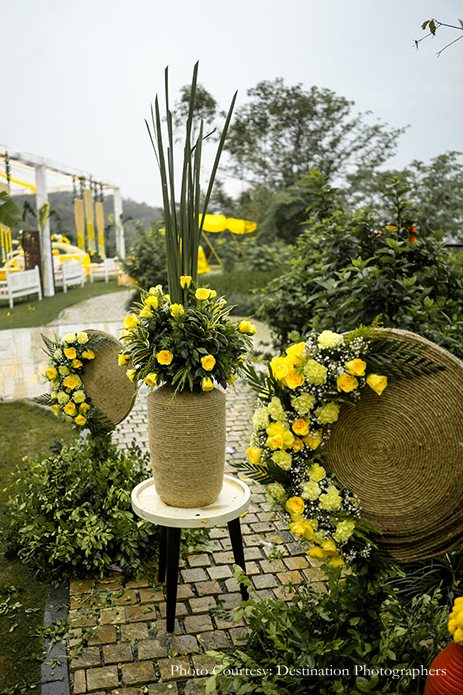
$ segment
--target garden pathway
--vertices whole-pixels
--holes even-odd
[[[92,693],[96,695],[178,694],[191,695],[204,692],[204,683],[216,662],[204,654],[208,649],[221,650],[240,643],[247,628],[242,621],[235,621],[230,611],[241,602],[239,587],[233,576],[233,556],[226,526],[211,529],[209,551],[186,556],[180,568],[175,633],[169,636],[165,629],[165,596],[163,587],[150,587],[148,580],[132,581],[122,586],[117,571],[105,580],[74,580],[69,587],[69,615],[74,635],[68,646],[71,690],[75,694]],[[308,578],[323,590],[316,560],[308,559],[283,523],[274,517],[262,486],[248,480],[252,491],[251,506],[241,520],[247,572],[256,591],[264,598],[291,598],[283,587],[289,582],[296,584]],[[227,390],[227,453],[226,472],[234,475],[233,463],[245,457],[252,426],[251,420],[256,396],[243,382],[237,381],[234,389]],[[89,300],[65,311],[53,325],[61,332],[105,325],[107,329],[120,324],[125,314],[126,295],[119,293]],[[114,439],[120,447],[127,447],[134,438],[143,449],[148,445],[146,406],[147,388],[141,388],[130,416],[115,430]],[[259,336],[269,336],[265,326],[258,324]],[[57,695],[67,695],[55,681]]]

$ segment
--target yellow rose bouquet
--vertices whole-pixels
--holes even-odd
[[[42,335],[45,346],[44,350],[49,355],[48,368],[43,376],[48,380],[50,387],[50,393],[42,395],[34,399],[38,404],[50,406],[55,415],[65,420],[78,430],[87,429],[94,431],[102,428],[102,423],[97,421],[96,410],[86,393],[82,377],[87,363],[95,358],[95,353],[106,341],[105,336],[82,331],[77,333],[71,332],[64,335],[63,340],[56,337],[52,340]]]
[[[223,298],[218,298],[213,290],[199,286],[188,276],[181,276],[182,301],[173,303],[160,285],[147,291],[141,290],[141,303],[136,303],[124,322],[120,339],[126,344],[119,356],[119,363],[127,372],[128,379],[136,383],[145,384],[151,388],[165,384],[171,385],[176,391],[210,391],[217,385],[225,388],[241,375],[246,357],[252,346],[251,335],[257,331],[249,321],[242,321],[238,324],[232,322],[228,317],[230,310]],[[126,369],[129,360],[133,367]]]
[[[339,416],[343,403],[355,404],[364,389],[372,389],[379,398],[387,387],[388,382],[442,369],[420,355],[427,347],[389,338],[375,324],[370,327],[361,327],[345,335],[326,330],[319,334],[312,334],[304,341],[289,346],[283,355],[274,357],[267,365],[267,373],[259,374],[251,367],[246,368],[246,380],[258,394],[259,400],[253,419],[253,431],[248,452],[248,460],[234,465],[239,471],[267,485],[267,494],[286,514],[290,531],[312,544],[308,554],[332,565],[338,565],[353,561],[359,555],[365,557],[369,555],[372,545],[367,535],[374,530],[361,516],[360,502],[352,490],[341,489],[323,465],[323,446]]]

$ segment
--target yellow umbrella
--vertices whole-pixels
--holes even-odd
[[[251,233],[257,228],[257,224],[254,222],[232,218],[227,218],[223,215],[215,215],[207,214],[204,219],[202,236],[203,236],[211,250],[208,260],[215,256],[220,265],[223,265],[217,251],[217,246],[224,231],[229,230],[232,236]],[[204,232],[211,233],[219,233],[220,235],[214,246]],[[202,219],[201,214],[199,219]]]

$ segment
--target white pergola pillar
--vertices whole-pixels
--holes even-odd
[[[113,188],[114,217],[116,238],[116,254],[120,259],[124,259],[126,255],[125,244],[125,238],[124,229],[122,221],[122,216],[123,212],[122,205],[122,201],[119,188]]]
[[[44,296],[49,297],[54,296],[55,292],[53,269],[53,263],[50,228],[49,219],[47,219],[44,229],[40,229],[39,216],[39,210],[43,203],[48,200],[47,194],[46,175],[46,166],[44,162],[40,165],[35,167],[36,183],[36,205],[41,249],[42,263],[42,274],[43,290]]]

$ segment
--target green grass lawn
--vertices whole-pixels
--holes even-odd
[[[92,283],[88,282],[82,287],[70,287],[66,294],[59,288],[54,297],[44,297],[40,302],[36,295],[15,300],[13,309],[9,309],[8,300],[0,300],[0,329],[34,327],[44,325],[57,318],[58,314],[65,308],[90,298],[96,296],[118,291],[127,291],[127,287],[117,285],[117,279],[113,278],[107,283],[102,280]]]
[[[30,633],[43,625],[43,614],[47,592],[47,586],[37,581],[34,575],[16,559],[5,555],[8,526],[7,516],[2,512],[0,517],[0,692],[19,684],[31,684],[40,681],[40,661],[33,657],[41,651],[41,639],[32,637]],[[0,403],[0,430],[2,434],[2,450],[0,460],[0,507],[3,511],[8,498],[16,494],[15,471],[23,464],[23,457],[27,456],[35,460],[48,456],[50,446],[55,439],[63,439],[67,442],[72,441],[76,435],[67,424],[59,421],[48,409],[18,401],[9,403]],[[34,692],[40,693],[40,685]],[[20,692],[30,692],[26,689]]]

